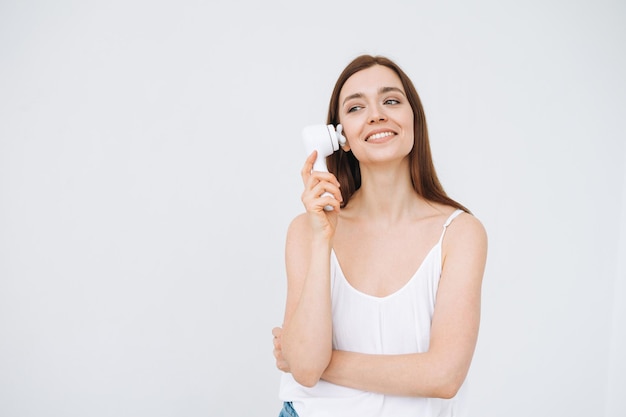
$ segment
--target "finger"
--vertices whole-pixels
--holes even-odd
[[[303,199],[304,204],[306,212],[310,213],[321,214],[328,214],[328,211],[326,210],[327,206],[331,206],[333,209],[337,210],[341,208],[341,202],[331,195],[327,194],[317,197],[313,197],[309,199]]]
[[[308,201],[316,205],[320,204],[322,202],[316,201],[316,199],[330,197],[325,193],[329,193],[333,198],[339,202],[343,202],[343,198],[340,189],[333,183],[324,181],[317,184],[308,192],[303,193],[303,201]]]
[[[272,334],[274,337],[278,337],[282,336],[282,328],[280,327],[276,327],[272,329]]]
[[[275,355],[276,359],[275,361],[276,367],[280,370],[284,372],[289,372],[290,369],[288,363],[283,359],[281,355]]]
[[[282,356],[282,352],[279,350],[275,350],[273,353],[275,358],[276,366],[281,370],[285,371],[289,368],[287,363]]]
[[[289,372],[289,367],[287,363],[283,361],[279,361],[281,362],[277,362],[277,368],[282,371],[285,372]]]
[[[306,185],[307,181],[311,174],[313,167],[315,161],[317,157],[317,152],[315,149],[307,158],[303,167],[302,168],[301,173],[301,177]]]
[[[334,174],[329,172],[321,171],[312,171],[308,178],[309,183],[315,184],[317,182],[326,182],[331,183],[340,188],[340,183]]]
[[[334,197],[330,195],[328,195],[320,198],[320,203],[325,213],[328,213],[328,206],[332,207],[332,212],[336,213],[341,209],[341,205],[339,201]]]

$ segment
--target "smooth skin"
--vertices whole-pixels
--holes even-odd
[[[431,329],[430,346],[428,352],[399,355],[376,355],[333,350],[330,287],[330,254],[333,249],[349,282],[358,291],[377,297],[384,297],[397,291],[408,282],[441,235],[443,222],[453,213],[454,208],[426,200],[415,192],[411,184],[408,155],[413,145],[413,114],[398,76],[387,67],[377,65],[353,74],[343,86],[340,96],[340,120],[348,141],[344,149],[351,150],[360,163],[362,184],[344,208],[340,208],[341,196],[336,178],[331,173],[311,172],[316,153],[307,158],[301,172],[304,188],[302,196],[305,212],[294,219],[288,229],[285,254],[288,285],[284,325],[273,329],[276,364],[280,370],[291,373],[301,385],[312,387],[321,379],[340,385],[372,392],[397,395],[446,398],[452,398],[465,380],[475,348],[479,329],[481,289],[487,251],[487,238],[483,225],[473,216],[463,212],[449,226],[442,245],[442,270]],[[326,190],[335,197],[320,197]],[[335,209],[329,212],[322,209],[329,204]]]

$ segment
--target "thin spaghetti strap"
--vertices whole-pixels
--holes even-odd
[[[460,209],[456,209],[447,220],[443,226],[445,228],[460,214],[464,212],[464,211]]]
[[[464,212],[463,210],[459,209],[457,209],[452,213],[446,221],[443,226],[443,230],[439,240],[440,243],[442,241],[448,226],[458,215]]]

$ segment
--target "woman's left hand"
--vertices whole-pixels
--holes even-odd
[[[284,372],[290,372],[289,366],[283,357],[282,352],[282,328],[276,326],[272,331],[273,337],[274,335],[273,342],[274,348],[273,352],[276,362],[276,367],[280,370]]]

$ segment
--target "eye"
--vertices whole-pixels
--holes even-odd
[[[400,101],[396,99],[387,99],[382,103],[392,105],[400,104]]]
[[[349,107],[347,111],[349,113],[357,111],[363,108],[361,107],[363,106],[355,105],[350,107]]]

